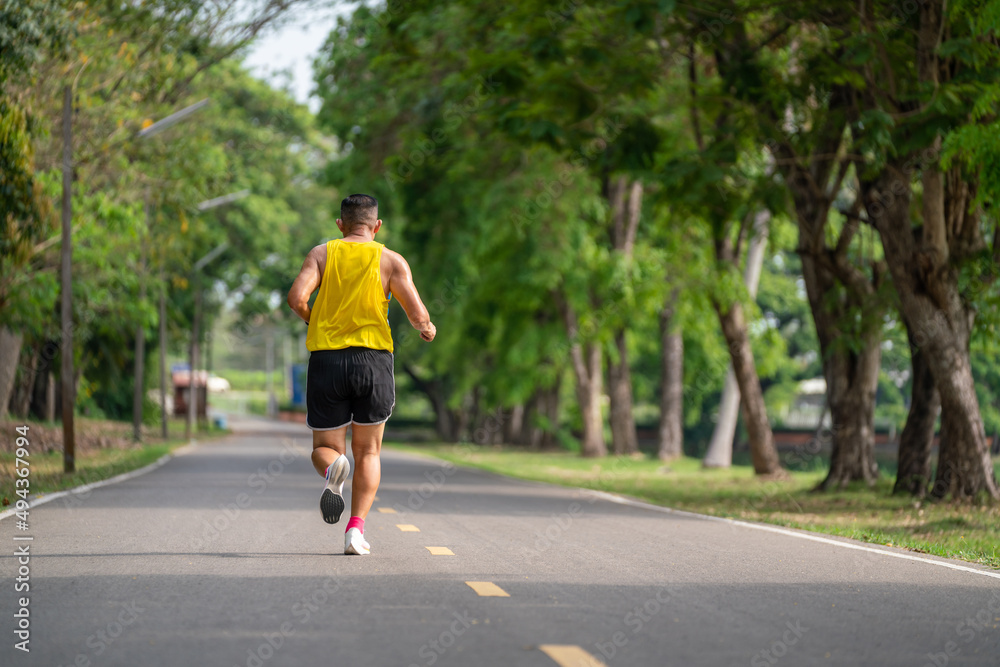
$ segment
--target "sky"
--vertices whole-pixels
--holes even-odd
[[[297,11],[285,25],[262,37],[251,47],[245,62],[254,75],[270,82],[278,88],[288,87],[298,101],[309,105],[310,109],[315,112],[319,107],[319,101],[308,96],[314,85],[312,81],[312,62],[330,31],[336,24],[336,15],[350,11],[351,7],[342,2],[333,7],[304,11]]]

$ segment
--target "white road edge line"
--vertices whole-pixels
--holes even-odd
[[[449,463],[465,470],[548,487],[557,486],[596,496],[614,503],[633,506],[663,513],[674,514],[730,524],[799,538],[849,549],[862,551],[939,566],[959,571],[1000,579],[1000,572],[973,568],[941,560],[890,551],[878,548],[831,539],[803,531],[795,531],[774,526],[703,514],[661,506],[602,491],[580,487],[570,487],[531,480],[526,480],[448,461],[429,454],[405,452],[393,450],[396,455],[411,455],[415,458]]]
[[[175,457],[183,455],[197,447],[198,442],[192,442],[164,455],[152,463],[141,468],[106,479],[65,490],[32,498],[28,503],[28,510],[32,508],[71,494],[76,494],[138,477],[156,469]],[[12,508],[0,513],[0,521],[14,515],[18,510]]]
[[[978,569],[945,561],[891,551],[863,545],[850,543],[770,525],[754,523],[723,517],[701,514],[659,506],[605,492],[580,488],[579,490],[602,498],[611,502],[643,508],[665,513],[670,513],[704,519],[794,537],[845,548],[879,554],[896,558],[926,563],[951,569],[1000,579],[1000,572]]]

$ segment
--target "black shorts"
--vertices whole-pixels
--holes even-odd
[[[332,430],[345,427],[352,422],[361,425],[372,425],[384,423],[389,417],[395,402],[393,363],[393,354],[386,350],[378,350],[360,347],[350,347],[336,350],[318,350],[310,353],[307,378],[307,427],[316,430]]]

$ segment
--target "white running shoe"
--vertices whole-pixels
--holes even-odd
[[[345,502],[342,494],[343,486],[350,473],[350,466],[348,458],[344,455],[340,455],[327,469],[326,482],[320,501],[320,507],[324,522],[334,524],[338,522],[345,508]]]
[[[350,528],[345,535],[345,554],[352,555],[366,555],[370,554],[370,545],[365,539],[361,530],[357,528]]]

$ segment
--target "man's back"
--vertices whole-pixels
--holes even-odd
[[[383,262],[384,246],[376,241],[352,242],[336,239],[321,246],[323,253],[320,263],[321,283],[309,322],[306,346],[310,351],[356,347],[393,351],[393,343],[388,322],[388,297],[386,293],[387,279],[383,280],[382,264],[391,262],[387,256]]]
[[[410,268],[403,256],[383,246],[379,262],[379,272],[386,303],[392,295],[403,308],[411,325],[419,331],[422,339],[426,341],[433,340],[436,330],[421,300],[414,284]],[[322,290],[323,285],[322,278],[325,274],[328,258],[328,243],[315,246],[307,256],[300,273],[288,295],[288,303],[299,316],[308,323],[311,322],[311,314],[308,304],[309,295],[318,288]],[[338,239],[342,243],[366,243],[365,237],[354,240]]]

